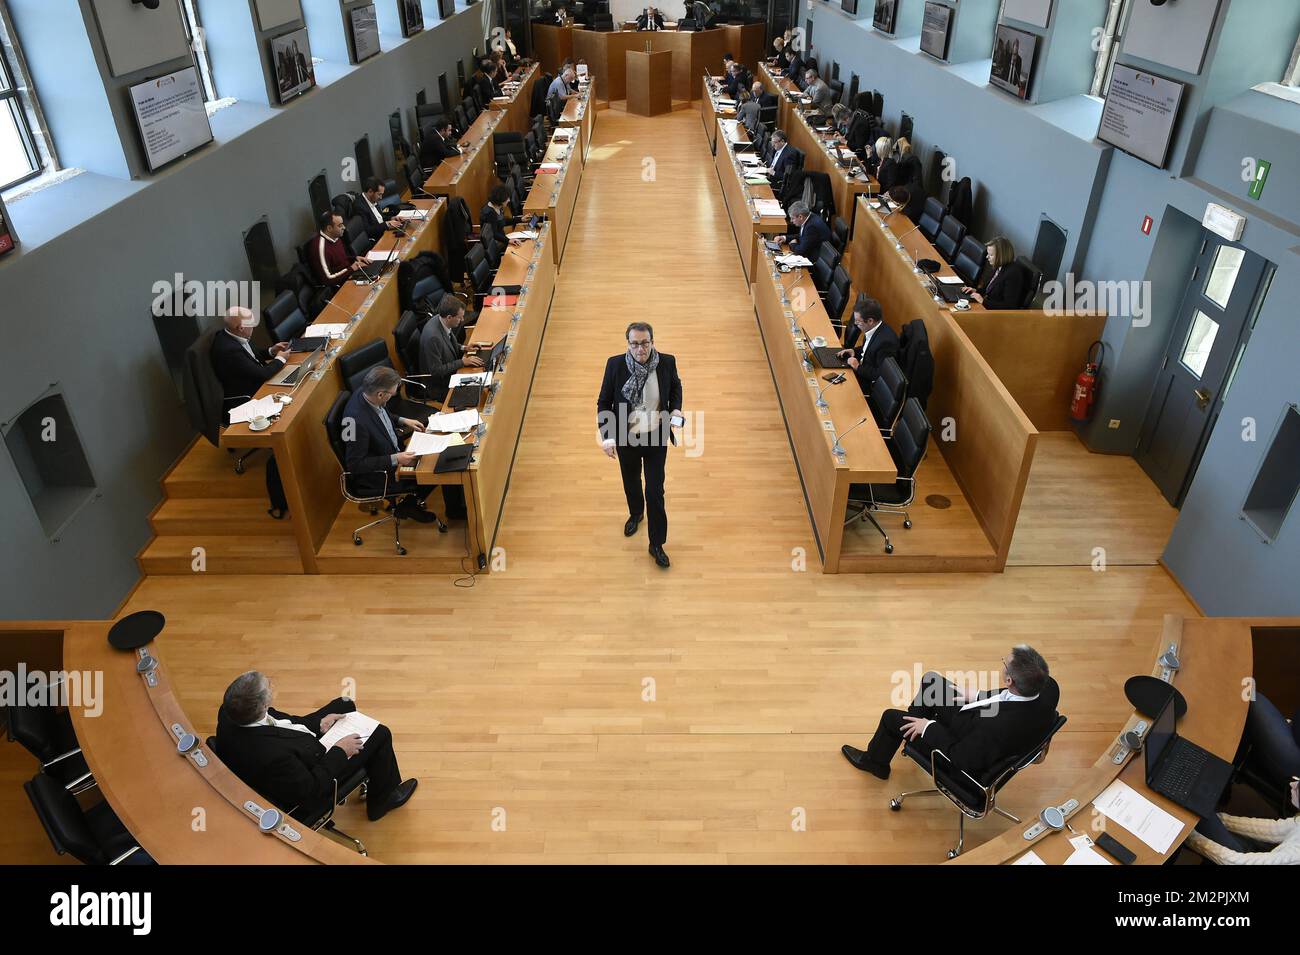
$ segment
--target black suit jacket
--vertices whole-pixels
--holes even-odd
[[[384,473],[388,474],[387,486],[390,491],[398,483],[391,456],[401,451],[401,447],[395,445],[380,421],[379,415],[387,415],[400,442],[401,433],[398,421],[386,408],[374,409],[359,390],[353,394],[346,407],[344,417],[345,468],[352,475],[350,483],[353,492],[360,496],[383,494],[385,487]],[[350,420],[352,424],[350,431],[351,440],[346,440],[349,435],[348,424]]]
[[[636,17],[636,22],[637,30],[646,30],[648,27],[648,14],[644,12]],[[664,30],[664,19],[657,11],[654,16],[655,24],[657,30]]]
[[[519,221],[517,216],[504,216],[496,211],[490,203],[485,203],[480,212],[480,225],[492,224],[498,237],[505,241],[506,227],[515,225]]]
[[[435,130],[431,130],[421,143],[420,161],[422,168],[427,169],[435,168],[442,160],[455,156],[460,155],[460,151],[454,140],[446,140]]]
[[[811,213],[801,229],[790,242],[791,252],[801,255],[815,262],[822,243],[831,240],[832,236],[829,228],[821,217],[815,213]]]
[[[328,807],[334,792],[334,783],[345,771],[349,756],[338,746],[325,750],[319,742],[321,719],[326,713],[355,710],[355,704],[334,703],[306,716],[294,716],[272,709],[267,710],[273,717],[303,724],[313,735],[296,730],[268,726],[244,727],[234,721],[222,707],[218,714],[216,740],[220,759],[239,778],[284,811],[300,808],[294,815],[305,819]]]
[[[945,725],[939,721],[930,725],[919,742],[923,751],[940,750],[962,770],[986,783],[985,775],[1003,760],[1023,755],[1044,739],[1056,719],[1056,709],[1059,702],[1059,685],[1050,677],[1036,699],[1023,702],[1001,702],[994,706],[955,711]],[[977,699],[985,699],[995,694],[990,691],[977,694]]]
[[[377,240],[383,236],[387,230],[387,226],[381,211],[377,217],[363,196],[359,196],[353,206],[354,213],[363,219],[368,234],[372,239]]]
[[[795,168],[795,148],[787,142],[778,157],[774,148],[773,153],[774,162],[770,167],[772,171],[772,179],[777,182],[782,181],[789,172]]]
[[[764,109],[773,107],[778,105],[778,99],[774,94],[764,91],[758,98],[760,108]]]
[[[448,336],[440,318],[434,316],[427,321],[420,337],[420,373],[432,376],[427,383],[428,394],[435,400],[442,402],[447,395],[451,375],[464,366],[463,347],[458,339],[454,343]]]
[[[602,440],[614,439],[619,445],[627,445],[626,424],[630,418],[633,407],[622,394],[622,388],[631,376],[627,367],[624,353],[608,359],[597,403],[598,418],[597,423]],[[655,445],[665,447],[670,441],[675,445],[676,439],[669,424],[669,413],[682,407],[682,384],[678,375],[674,356],[660,352],[656,375],[660,398],[661,426]]]
[[[1017,309],[1022,307],[1027,285],[1027,277],[1021,267],[1014,262],[993,271],[982,288],[985,309]]]
[[[864,355],[860,344],[854,348],[854,355],[859,358],[859,365],[855,373],[864,393],[868,392],[871,386],[879,374],[880,366],[887,357],[897,357],[899,350],[899,343],[897,335],[887,323],[883,323],[873,332]]]
[[[223,328],[216,332],[212,342],[211,355],[213,369],[222,386],[226,410],[252,397],[264,383],[280,371],[283,365],[279,360],[270,358],[269,350],[250,344],[256,357],[251,357],[238,340]]]

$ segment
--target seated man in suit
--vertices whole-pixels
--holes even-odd
[[[778,105],[778,100],[777,96],[765,90],[760,80],[754,80],[750,86],[750,92],[752,97],[757,100],[761,109],[769,109]]]
[[[344,238],[345,230],[343,217],[331,210],[322,214],[319,220],[320,232],[311,245],[310,266],[318,285],[338,288],[356,274],[359,278],[363,266]]]
[[[791,47],[787,46],[784,55],[784,67],[780,75],[793,81],[798,85],[803,76],[804,70],[803,64],[796,51]]]
[[[783,130],[777,128],[771,135],[772,160],[769,164],[769,177],[772,181],[774,190],[779,192],[779,186],[783,181],[788,172],[796,168],[795,149],[788,144],[788,138]]]
[[[651,6],[643,11],[636,19],[636,29],[639,31],[660,31],[664,29],[664,20],[661,14],[657,11],[655,7]]]
[[[439,303],[436,316],[427,321],[421,333],[419,349],[421,373],[431,376],[428,386],[430,395],[440,403],[447,395],[450,377],[464,367],[483,368],[483,359],[477,356],[464,357],[464,348],[457,336],[457,331],[463,326],[466,316],[464,303],[453,294],[447,292]]]
[[[812,262],[816,261],[821,246],[824,241],[830,241],[832,237],[830,229],[821,217],[811,212],[807,204],[802,201],[793,202],[788,211],[789,218],[797,231],[793,238],[789,239],[789,251],[793,254],[804,256]]]
[[[399,517],[422,523],[433,523],[437,517],[424,509],[424,503],[433,489],[433,485],[419,485],[412,479],[398,478],[398,467],[412,467],[418,460],[417,456],[403,450],[398,430],[425,431],[425,423],[411,419],[394,417],[384,405],[397,393],[401,379],[393,368],[380,365],[372,368],[365,374],[362,385],[351,397],[344,412],[343,442],[345,446],[345,469],[349,472],[354,493],[358,496],[377,496],[383,494],[404,494],[395,511]]]
[[[395,217],[386,219],[377,204],[383,197],[385,190],[384,183],[377,177],[372,176],[365,181],[361,195],[363,201],[354,205],[355,214],[359,214],[365,222],[368,233],[372,239],[379,240],[387,230],[401,231],[401,220]]]
[[[461,151],[456,141],[453,123],[448,118],[439,118],[421,142],[420,165],[427,170],[435,168],[445,159],[460,155]]]
[[[804,94],[807,98],[813,110],[819,113],[826,113],[830,111],[833,95],[828,85],[823,81],[815,70],[809,68],[804,71]]]
[[[880,302],[862,294],[855,303],[853,310],[853,321],[861,340],[851,348],[842,349],[838,354],[854,371],[864,394],[868,393],[879,373],[880,366],[887,357],[896,357],[899,352],[899,341],[893,329],[883,321],[883,314]]]
[[[1030,646],[1018,645],[1002,660],[1002,690],[977,692],[978,687],[957,687],[935,672],[925,673],[918,695],[906,711],[891,709],[883,712],[878,727],[865,751],[846,745],[840,751],[854,767],[886,780],[890,776],[889,764],[905,738],[927,755],[933,750],[941,750],[958,768],[979,780],[1002,760],[1023,755],[1044,739],[1055,721],[1060,692],[1042,656]]]
[[[233,305],[224,317],[224,329],[214,336],[210,354],[214,371],[222,386],[226,412],[254,396],[263,384],[280,371],[288,360],[291,346],[288,342],[280,343],[268,349],[254,347],[249,340],[258,320],[250,309]]]
[[[354,702],[340,697],[307,716],[292,716],[270,707],[274,694],[269,680],[259,671],[249,671],[236,678],[226,690],[217,718],[216,746],[221,760],[236,776],[282,810],[301,820],[313,820],[329,809],[335,793],[335,782],[343,782],[363,767],[368,775],[367,815],[372,822],[405,804],[417,787],[418,779],[402,780],[393,749],[391,731],[381,723],[364,743],[356,733],[345,736],[326,750],[320,739],[343,715],[357,710]]]
[[[1023,306],[1027,290],[1027,277],[1023,269],[1016,263],[1014,247],[1007,238],[999,236],[986,243],[986,258],[991,269],[986,280],[980,289],[964,285],[963,291],[968,297],[990,309],[1017,309]]]
[[[727,67],[727,71],[722,83],[723,87],[731,98],[735,99],[740,91],[749,88],[752,83],[752,77],[742,64],[732,59]]]

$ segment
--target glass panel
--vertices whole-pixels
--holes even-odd
[[[1205,296],[1221,308],[1226,308],[1232,292],[1239,270],[1244,259],[1244,250],[1228,246],[1220,246],[1216,252],[1215,258],[1206,283]]]
[[[1198,378],[1202,376],[1213,346],[1220,325],[1202,311],[1197,310],[1195,314],[1189,334],[1179,361]]]
[[[0,101],[0,188],[26,177],[35,171],[16,113],[17,103],[11,99],[6,101]]]

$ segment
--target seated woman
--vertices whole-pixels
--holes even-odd
[[[866,165],[869,170],[876,178],[879,183],[881,191],[886,192],[897,183],[897,163],[893,155],[893,141],[887,136],[881,136],[875,141],[870,150]]]
[[[963,292],[974,301],[982,304],[989,309],[1017,309],[1023,307],[1027,280],[1024,270],[1015,262],[1015,251],[1009,240],[1000,236],[986,242],[986,257],[991,269],[986,280],[980,289],[964,285]]]

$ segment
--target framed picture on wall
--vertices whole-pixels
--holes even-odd
[[[1037,39],[1035,35],[999,24],[996,31],[990,80],[990,84],[1011,93],[1021,99],[1027,99],[1032,80]]]
[[[873,26],[877,31],[891,35],[895,33],[896,20],[898,0],[875,0],[875,5],[873,17]]]
[[[951,22],[953,8],[947,6],[934,0],[928,0],[925,5],[920,44],[921,51],[937,59],[946,61],[948,56]]]
[[[315,86],[314,71],[306,27],[271,39],[271,52],[280,102],[284,103],[306,92]]]
[[[853,16],[857,16],[858,12],[858,0],[842,0],[842,11],[848,15]]]
[[[454,4],[454,0],[438,0],[439,16],[441,20],[446,20],[452,17],[455,11]]]
[[[397,0],[402,33],[403,37],[408,38],[422,32],[424,28],[424,18],[421,0]]]

